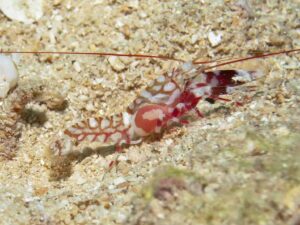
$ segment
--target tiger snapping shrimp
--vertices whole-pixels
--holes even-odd
[[[234,91],[235,87],[254,80],[262,75],[256,71],[234,70],[220,70],[210,71],[213,69],[225,65],[237,62],[249,60],[255,58],[261,58],[273,55],[298,51],[298,49],[245,58],[240,59],[218,64],[214,66],[207,67],[188,62],[183,63],[181,67],[174,68],[169,72],[158,77],[142,91],[138,97],[127,107],[127,111],[104,118],[100,117],[90,118],[77,123],[65,130],[60,139],[56,140],[51,147],[53,152],[57,155],[67,155],[73,151],[73,147],[82,142],[92,142],[115,145],[118,152],[121,150],[123,145],[131,145],[141,143],[144,139],[153,134],[159,134],[166,128],[175,123],[185,124],[188,122],[181,118],[191,111],[195,111],[200,118],[202,115],[196,107],[199,101],[210,99],[215,100],[222,99],[219,95],[229,94]]]

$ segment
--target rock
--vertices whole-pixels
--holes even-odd
[[[38,20],[39,19],[43,16],[43,0],[8,0],[10,1],[4,0],[0,0],[0,8],[3,13],[10,19],[20,21],[27,24],[33,23],[33,22]]]
[[[4,55],[0,55],[0,100],[2,97],[2,99],[6,97],[10,89],[14,88],[17,84],[18,80],[18,72],[16,67],[11,57],[9,56]]]
[[[214,47],[220,44],[222,40],[222,35],[221,33],[217,33],[217,34],[213,32],[209,32],[208,37],[209,42],[210,42],[212,47]]]
[[[80,73],[81,72],[81,68],[80,63],[76,61],[73,65],[74,68],[76,72]]]

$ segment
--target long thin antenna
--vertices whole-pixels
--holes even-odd
[[[184,61],[182,60],[167,56],[157,55],[137,54],[127,54],[115,53],[95,52],[78,52],[58,51],[6,51],[0,50],[0,53],[5,54],[49,54],[68,55],[84,55],[103,56],[113,56],[126,57],[145,58],[154,58],[161,59],[177,61],[182,62]]]
[[[185,62],[184,60],[178,59],[168,56],[159,55],[137,54],[112,53],[100,52],[79,52],[57,51],[6,51],[0,50],[0,54],[48,54],[69,55],[88,55],[104,57],[107,56],[130,57],[139,58],[150,58],[166,60],[170,60],[180,62]],[[205,70],[206,70],[218,67],[225,65],[258,58],[263,58],[275,55],[284,54],[300,51],[300,49],[294,49],[292,50],[285,50],[277,52],[270,53],[257,56],[252,56],[233,60],[222,63],[217,64],[213,66],[206,67]],[[205,61],[193,62],[193,64],[210,64],[210,63],[223,61],[226,59],[219,59],[217,60],[211,60]]]
[[[103,57],[108,56],[128,57],[141,58],[150,58],[166,60],[170,60],[180,62],[185,62],[185,60],[177,59],[173,57],[160,55],[137,54],[132,54],[116,53],[96,52],[78,52],[58,51],[6,51],[0,50],[0,54],[49,54],[68,55],[87,55]],[[196,63],[198,64],[207,64],[219,61],[224,61],[224,59],[216,59],[218,60],[214,60],[200,61]]]
[[[290,50],[287,50],[276,52],[265,54],[257,56],[252,56],[238,59],[229,61],[222,63],[217,64],[213,66],[210,66],[203,69],[206,70],[207,70],[218,67],[225,65],[231,64],[243,61],[251,60],[252,59],[263,58],[276,55],[292,53],[292,52],[296,52],[300,51],[300,49],[294,49]],[[195,64],[199,64],[201,63],[195,62]]]

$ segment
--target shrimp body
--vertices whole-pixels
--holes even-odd
[[[181,118],[191,111],[195,111],[199,116],[203,116],[197,109],[198,102],[207,98],[218,99],[220,95],[231,93],[235,87],[243,84],[256,78],[256,73],[240,70],[221,70],[205,72],[199,67],[191,67],[187,69],[183,67],[174,69],[168,74],[161,75],[142,91],[140,95],[127,107],[126,111],[119,114],[104,118],[98,117],[79,122],[64,131],[64,134],[79,142],[83,141],[104,143],[116,145],[119,149],[122,144],[133,144],[138,143],[148,136],[155,133],[159,133],[170,125],[174,123],[182,122]]]

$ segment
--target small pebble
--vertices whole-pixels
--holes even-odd
[[[220,44],[222,40],[222,34],[220,33],[209,32],[208,37],[208,38],[210,42],[212,47],[214,47]]]
[[[125,65],[120,61],[119,57],[114,56],[110,56],[108,60],[110,64],[114,70],[119,72],[120,71],[124,70],[125,69]]]
[[[80,63],[76,61],[73,65],[74,68],[76,72],[79,72],[77,73],[81,72],[81,68]]]
[[[114,186],[115,185],[116,186],[121,184],[127,181],[122,177],[119,177],[117,178],[113,181]]]

